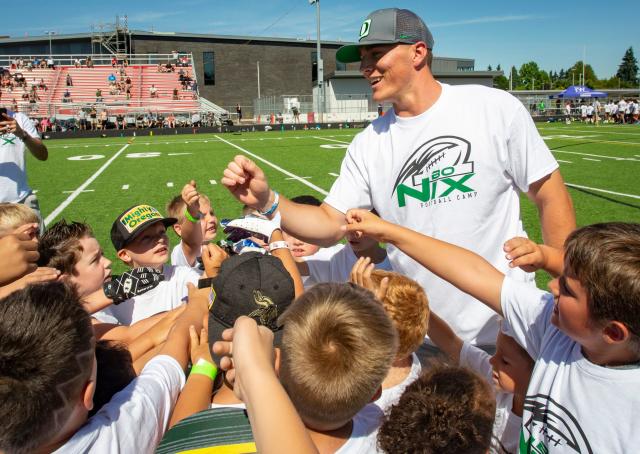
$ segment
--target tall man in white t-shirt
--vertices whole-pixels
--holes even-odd
[[[41,140],[36,128],[26,115],[16,112],[12,112],[4,108],[0,108],[0,202],[22,203],[28,206],[36,212],[41,220],[41,231],[43,227],[42,218],[37,199],[28,185],[26,171],[25,146],[36,159],[43,161],[48,159],[48,150]]]
[[[362,24],[359,44],[341,47],[336,57],[343,62],[361,61],[360,70],[371,86],[373,102],[392,102],[393,108],[356,136],[346,152],[340,174],[321,207],[294,204],[271,189],[262,170],[246,157],[238,156],[228,166],[221,181],[242,202],[270,216],[280,211],[283,228],[302,240],[328,246],[344,236],[345,212],[354,207],[376,210],[382,218],[475,251],[503,272],[522,280],[533,279],[519,269],[510,269],[503,248],[504,242],[512,237],[525,235],[520,218],[519,194],[524,191],[538,208],[545,243],[560,249],[569,232],[575,228],[575,214],[556,162],[541,138],[524,106],[507,92],[479,86],[451,86],[437,82],[430,71],[434,39],[423,21],[412,12],[393,8],[374,11]],[[477,345],[495,345],[498,328],[497,317],[475,300],[429,272],[397,249],[388,247],[389,256],[393,269],[416,280],[425,288],[433,309],[465,340]]]

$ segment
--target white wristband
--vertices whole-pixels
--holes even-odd
[[[277,249],[289,248],[287,243],[285,242],[287,241],[276,241],[269,244],[269,251],[271,252]]]

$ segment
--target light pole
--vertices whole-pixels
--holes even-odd
[[[320,0],[309,0],[309,5],[316,4],[317,33],[317,75],[318,97],[318,106],[319,122],[322,123],[323,117],[323,112],[324,108],[323,103],[324,98],[323,93],[324,90],[323,85],[323,62],[321,56],[320,26]]]
[[[57,32],[53,31],[45,31],[45,34],[47,34],[49,38],[49,55],[51,58],[52,54],[52,39],[51,37]]]

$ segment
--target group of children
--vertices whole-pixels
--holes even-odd
[[[640,379],[640,224],[619,223],[597,224],[574,231],[561,252],[520,238],[505,245],[514,266],[525,255],[528,270],[541,267],[555,276],[547,292],[505,276],[476,254],[381,219],[374,213],[356,208],[347,212],[346,243],[326,249],[311,245],[282,231],[276,213],[245,212],[246,218],[221,225],[243,239],[226,249],[214,243],[219,224],[210,201],[191,180],[166,206],[167,218],[151,205],[139,204],[122,211],[113,222],[110,235],[115,254],[129,269],[120,276],[111,275],[111,263],[87,223],[59,221],[40,233],[37,215],[21,204],[0,204],[0,256],[6,265],[0,274],[0,449],[1,453],[63,452],[178,452],[224,446],[232,452],[386,452],[465,453],[628,452],[640,439],[632,427],[638,400],[634,391]],[[428,306],[428,291],[410,278],[392,271],[381,243],[391,244],[436,275],[479,300],[503,318],[493,355],[464,341]],[[427,335],[446,359],[425,363],[417,354]],[[312,196],[293,198],[297,203],[320,204]],[[170,251],[169,234],[172,229],[181,241]]]

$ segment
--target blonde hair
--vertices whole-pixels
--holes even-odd
[[[399,273],[380,270],[374,270],[371,277],[375,284],[379,286],[383,278],[387,277],[389,280],[387,292],[382,302],[384,309],[398,332],[398,348],[396,359],[403,359],[415,352],[423,342],[428,329],[429,311],[428,298],[422,287],[415,281]]]
[[[302,420],[309,426],[321,430],[330,430],[341,427],[354,417],[373,398],[387,374],[396,352],[397,344],[396,334],[391,322],[371,292],[351,284],[322,283],[315,286],[298,298],[283,316],[284,326],[280,378]]]
[[[0,203],[0,233],[6,234],[23,225],[31,223],[40,223],[39,219],[36,213],[30,208],[23,204],[9,203]]]

